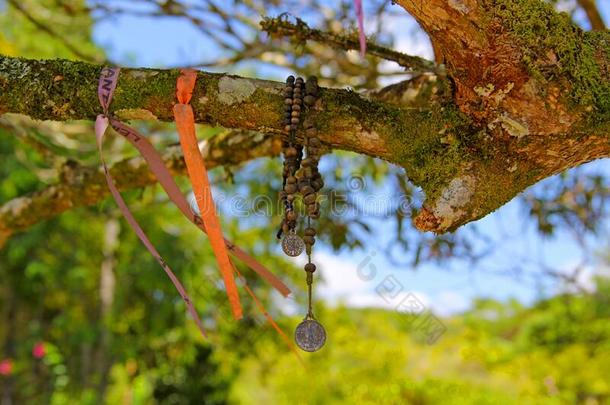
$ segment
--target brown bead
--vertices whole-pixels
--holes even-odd
[[[317,136],[317,129],[314,127],[310,128],[305,131],[306,136],[312,138]]]
[[[302,168],[298,169],[295,173],[295,177],[298,179],[302,179],[304,177],[304,173]]]
[[[316,268],[315,264],[311,263],[307,263],[304,267],[305,271],[311,273],[315,272]]]
[[[300,112],[295,110],[296,111],[292,111],[291,116],[292,117],[298,117],[300,116]]]
[[[292,118],[291,119],[291,124],[298,124],[299,122],[299,118],[295,117],[294,117]]]
[[[316,230],[313,228],[309,227],[304,230],[304,235],[307,236],[315,236],[316,234]]]
[[[315,124],[314,119],[311,117],[309,116],[304,119],[303,124],[304,128],[309,129],[307,128],[312,128]]]
[[[317,81],[309,80],[305,83],[305,89],[307,93],[313,95],[311,96],[315,96],[317,94],[318,90]]]
[[[292,147],[291,147],[284,149],[284,153],[286,157],[292,157],[297,155],[297,151],[296,148]]]
[[[305,104],[309,106],[313,106],[315,104],[315,100],[316,100],[314,96],[310,95],[306,95],[304,98],[304,100]]]
[[[282,224],[282,231],[285,233],[289,232],[290,228],[287,222],[284,221]]]
[[[291,108],[292,111],[301,111],[301,106],[297,104],[298,105],[292,105]]]
[[[315,147],[309,147],[308,149],[308,153],[313,156],[319,156],[320,152],[320,149]]]
[[[295,197],[294,193],[286,196],[287,201],[291,202],[294,201]]]
[[[289,132],[291,129],[291,125],[287,125],[284,127],[285,131]]]
[[[318,211],[313,211],[315,212],[308,213],[309,217],[313,219],[318,219],[320,216],[320,212]]]
[[[293,103],[293,99],[291,98],[287,98],[289,97],[285,98],[284,103],[285,101],[285,105],[292,105]]]
[[[297,183],[297,179],[293,176],[290,176],[286,178],[286,183],[289,184],[295,184]]]
[[[299,187],[300,192],[304,195],[302,196],[307,196],[314,193],[315,191],[313,187],[308,184],[301,187]]]
[[[295,81],[295,77],[293,75],[289,75],[287,78],[286,82],[290,84],[294,83]]]
[[[304,235],[303,240],[306,245],[314,245],[315,243],[315,238],[312,236],[305,236]]]
[[[312,159],[308,157],[309,158],[306,158],[301,161],[301,165],[305,167],[308,167],[313,166],[313,162],[314,163]]]
[[[310,147],[319,148],[321,145],[321,141],[316,137],[311,137],[309,140],[309,145]]]
[[[315,202],[316,200],[316,195],[313,193],[306,195],[303,199],[303,200],[306,204],[310,204]]]
[[[295,98],[292,100],[292,104],[296,104],[300,105],[302,104],[302,100],[299,98]]]
[[[297,213],[294,211],[288,211],[286,214],[286,218],[290,221],[295,221],[297,218]]]
[[[306,167],[304,168],[303,169],[304,173],[304,177],[309,178],[311,178],[313,174],[312,168],[310,167]]]
[[[288,184],[285,186],[285,190],[287,194],[292,194],[296,193],[297,189],[297,188],[296,184]]]

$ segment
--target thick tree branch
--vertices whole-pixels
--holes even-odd
[[[110,195],[106,182],[102,167],[91,167],[81,166],[72,162],[63,166],[60,176],[61,181],[35,193],[8,201],[0,207],[0,248],[12,234],[25,230],[37,223],[56,216],[72,208],[96,204]],[[236,165],[260,157],[278,155],[282,145],[277,138],[267,135],[232,130],[224,132],[202,142],[200,146],[207,166],[211,168],[221,165]],[[149,169],[144,159],[139,156],[116,163],[109,169],[120,191],[140,188],[157,183],[156,178]],[[162,154],[164,162],[173,175],[184,175],[186,170],[180,146],[167,148]]]

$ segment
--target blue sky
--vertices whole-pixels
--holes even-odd
[[[537,270],[535,262],[541,260],[550,265],[569,268],[578,263],[580,251],[569,234],[561,233],[549,240],[540,239],[532,225],[524,221],[518,202],[514,201],[475,224],[482,232],[495,236],[502,242],[492,256],[471,269],[466,263],[453,262],[449,267],[427,264],[414,270],[409,267],[397,267],[374,248],[335,253],[326,247],[316,245],[316,258],[326,283],[318,292],[330,302],[342,302],[354,306],[371,306],[394,307],[401,296],[413,291],[427,306],[442,314],[450,314],[466,309],[475,297],[488,297],[504,300],[515,298],[525,303],[531,302],[537,298],[557,291],[554,283],[537,283],[530,279],[519,279],[496,273],[505,269],[518,257],[528,257],[534,264],[524,265],[524,272],[534,274]],[[125,16],[114,20],[97,23],[94,36],[96,42],[105,48],[113,59],[127,66],[159,67],[189,65],[217,58],[218,50],[214,45],[204,40],[197,30],[181,20],[171,19],[150,19]],[[408,16],[387,21],[383,28],[398,35],[397,49],[408,53],[431,57],[431,49],[424,33],[413,35],[416,24]],[[231,68],[231,72],[240,73],[246,71],[257,76],[282,81],[289,72],[284,69],[254,64],[243,64]],[[390,222],[376,219],[376,243],[384,243],[385,236],[392,235]],[[386,287],[390,285],[397,291],[402,288],[399,295],[389,301],[387,293],[384,298],[376,291],[383,282]],[[598,2],[606,20],[610,22],[610,5],[605,2]],[[594,169],[610,169],[609,163],[605,160],[589,164]],[[577,14],[576,21],[585,21],[583,14]],[[592,241],[600,246],[606,241],[602,239]],[[585,280],[592,273],[591,269],[584,273]],[[376,276],[370,276],[373,265]],[[378,188],[369,193],[380,193]],[[361,276],[368,271],[367,277]]]

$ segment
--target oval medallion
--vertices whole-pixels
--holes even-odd
[[[292,257],[296,257],[300,255],[305,249],[305,245],[302,239],[298,235],[291,233],[287,233],[283,238],[281,242],[282,248],[285,254]]]
[[[306,319],[298,325],[295,331],[295,340],[298,346],[303,350],[309,352],[315,352],[322,348],[326,340],[326,335],[324,327],[318,322],[312,319]]]

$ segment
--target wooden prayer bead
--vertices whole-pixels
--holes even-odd
[[[301,165],[305,167],[309,167],[313,166],[314,163],[310,156],[301,161]]]
[[[299,187],[299,190],[304,197],[305,197],[314,193],[315,192],[314,188],[310,185],[308,184],[303,187]]]
[[[316,200],[316,195],[312,193],[307,195],[303,198],[303,200],[306,204],[310,204],[315,202]]]
[[[304,236],[303,239],[306,245],[314,245],[315,243],[315,238],[312,236]]]
[[[307,263],[304,267],[305,271],[311,273],[315,272],[316,268],[315,264],[311,263]]]
[[[297,183],[297,179],[293,176],[289,176],[288,178],[287,176],[286,183],[289,184],[295,184]]]
[[[316,230],[313,228],[309,227],[304,230],[304,235],[309,236],[315,236],[316,234]]]
[[[295,221],[297,218],[297,213],[294,211],[288,211],[286,215],[286,218],[290,221]]]
[[[313,106],[315,103],[315,97],[311,95],[306,95],[304,98],[304,103],[309,106]]]
[[[317,136],[317,129],[313,127],[308,129],[305,132],[306,136],[312,138]]]

